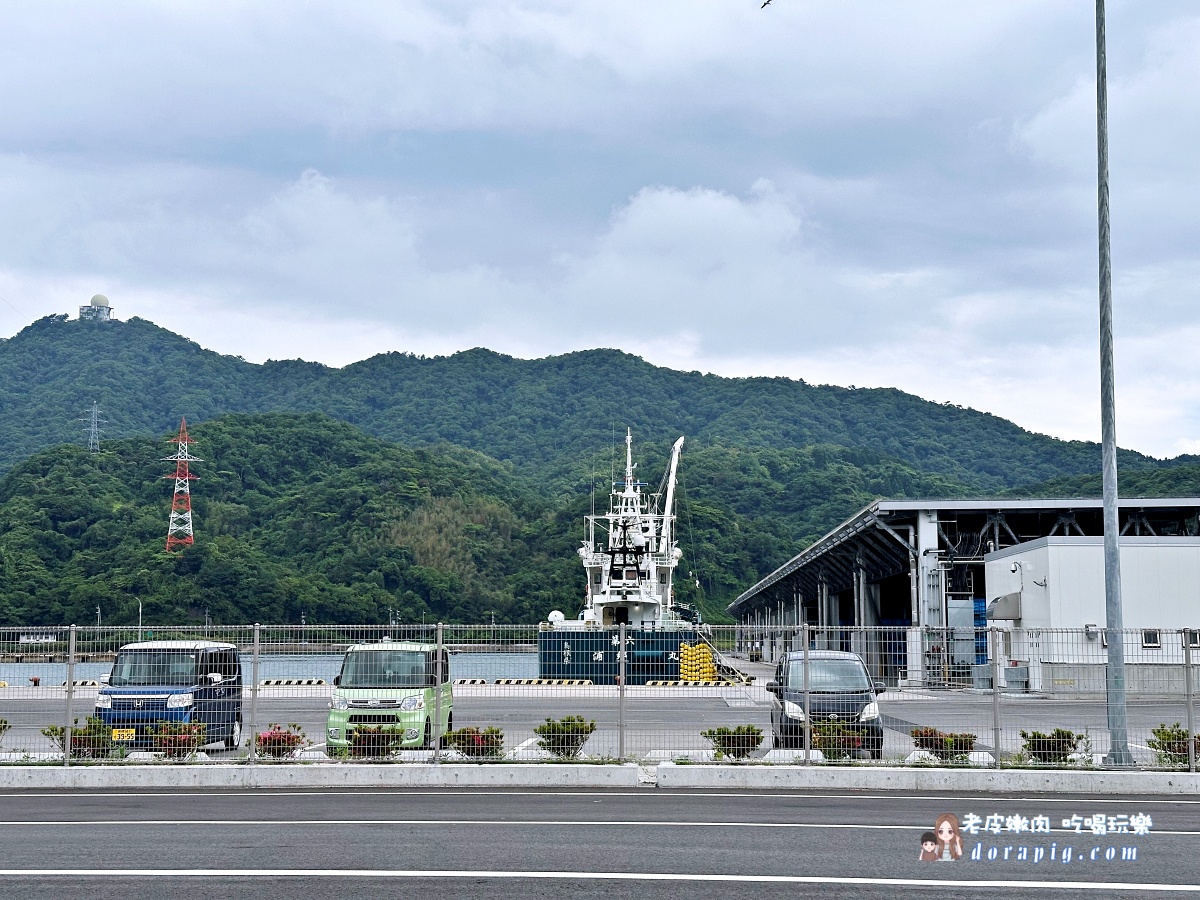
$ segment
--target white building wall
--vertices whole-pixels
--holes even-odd
[[[1022,628],[1082,629],[1087,625],[1103,627],[1105,620],[1105,598],[1103,544],[1101,537],[1046,537],[985,556],[985,581],[988,599],[1015,592],[1022,594]],[[1200,537],[1129,537],[1121,538],[1122,604],[1124,625],[1128,629],[1175,629],[1200,627]]]
[[[985,579],[988,601],[1009,593],[1021,593],[1021,620],[989,620],[989,625],[1005,630],[1008,653],[1001,665],[1013,662],[1029,665],[1029,689],[1054,694],[1082,694],[1102,692],[1107,655],[1105,644],[1105,598],[1103,542],[1101,537],[1054,536],[1011,547],[985,557]],[[1182,688],[1183,642],[1179,630],[1200,628],[1200,538],[1181,536],[1159,537],[1128,536],[1121,538],[1122,604],[1127,681],[1133,694],[1169,693]],[[1193,664],[1200,663],[1200,651],[1196,651]]]

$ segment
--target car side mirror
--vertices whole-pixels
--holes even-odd
[[[341,678],[340,674],[334,677],[333,681],[333,685],[335,686],[339,686]]]
[[[207,677],[211,684],[216,685],[220,684],[223,680],[223,676],[221,674],[214,672],[210,672]]]
[[[887,686],[885,682],[879,681],[874,682],[874,687],[875,693],[882,693],[887,690]]]
[[[106,685],[110,683],[111,677],[111,673],[106,673],[99,676],[100,683]]]
[[[779,694],[782,688],[781,684],[775,681],[767,682],[764,689],[773,694]]]

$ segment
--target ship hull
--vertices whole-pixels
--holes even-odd
[[[539,677],[545,679],[589,680],[598,685],[617,685],[620,665],[617,652],[620,644],[618,630],[558,629],[538,632]],[[638,685],[653,681],[674,681],[680,678],[680,644],[697,642],[696,633],[693,629],[659,630],[626,628],[626,642],[628,651],[625,684]]]

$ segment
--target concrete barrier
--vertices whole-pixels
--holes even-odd
[[[998,770],[824,765],[802,766],[727,764],[723,765],[680,765],[665,760],[656,767],[658,788],[768,790],[845,790],[900,791],[915,793],[955,792],[960,793],[1040,793],[1098,795],[1125,794],[1184,795],[1200,793],[1200,773],[1099,770]]]
[[[504,764],[278,764],[262,763],[255,765],[190,764],[158,765],[133,763],[120,765],[26,766],[0,766],[0,790],[154,789],[158,788],[227,789],[438,787],[495,788],[513,787],[614,788],[637,788],[639,768],[636,764],[614,765],[549,764],[508,765]]]

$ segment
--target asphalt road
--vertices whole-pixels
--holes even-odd
[[[993,898],[1078,896],[1120,898],[1177,892],[1200,897],[1200,861],[1194,851],[1200,831],[1200,799],[870,795],[838,793],[681,793],[647,789],[635,792],[367,791],[136,793],[0,793],[0,896],[34,898],[82,895],[91,898],[213,896],[288,898],[342,896],[727,898],[731,896],[881,898],[900,895]],[[958,815],[1048,817],[1054,830],[1048,834],[964,835],[965,858],[953,863],[918,862],[920,837],[944,811]],[[1095,836],[1062,829],[1062,818],[1097,814],[1152,817],[1150,833]],[[1119,848],[1136,847],[1136,860],[1121,860]],[[982,860],[969,859],[978,844]],[[1020,846],[1031,859],[1018,860]]]
[[[701,697],[686,693],[626,701],[626,752],[633,757],[697,753],[710,749],[700,732],[713,726],[754,724],[770,733],[770,697],[759,689],[722,689]],[[596,689],[544,688],[457,688],[454,706],[455,725],[498,726],[504,730],[509,749],[533,739],[533,728],[549,716],[583,715],[599,725],[584,751],[595,756],[618,754],[616,695],[598,697]],[[960,693],[887,693],[879,700],[885,726],[884,757],[901,759],[915,749],[909,733],[916,726],[933,726],[945,731],[969,731],[978,735],[977,748],[991,750],[993,745],[991,696]],[[1022,747],[1021,729],[1048,732],[1060,726],[1088,735],[1094,753],[1107,751],[1106,711],[1102,700],[1050,700],[1002,698],[1001,750],[1010,755]],[[0,741],[6,751],[49,751],[53,747],[39,732],[44,725],[62,722],[66,708],[62,696],[10,697],[0,694],[0,719],[7,719],[12,728]],[[257,724],[298,722],[310,740],[320,743],[324,738],[328,688],[308,696],[261,696]],[[1154,753],[1146,744],[1151,727],[1185,721],[1187,712],[1181,702],[1130,699],[1128,705],[1132,749],[1140,763],[1154,763]],[[73,713],[81,718],[92,710],[94,690],[77,697]]]

